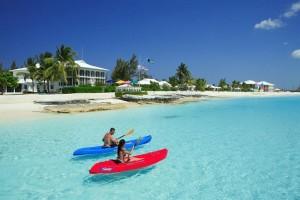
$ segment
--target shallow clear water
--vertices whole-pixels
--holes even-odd
[[[300,98],[296,97],[288,98],[261,98],[208,101],[181,105],[160,105],[116,111],[70,115],[61,115],[48,119],[5,124],[0,124],[0,199],[125,199],[214,199],[300,199]],[[152,133],[153,139],[151,143],[137,150],[137,154],[165,147],[170,150],[167,159],[153,167],[144,170],[109,176],[89,176],[88,170],[96,161],[108,159],[115,156],[78,159],[72,158],[72,153],[76,148],[93,145],[100,143],[103,133],[111,127],[115,127],[119,135],[131,128],[135,128],[135,136],[140,136]]]

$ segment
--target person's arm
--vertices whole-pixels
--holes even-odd
[[[111,141],[115,143],[118,143],[118,140],[115,138],[111,136]]]
[[[124,153],[128,155],[131,155],[131,152],[129,151],[124,150]]]

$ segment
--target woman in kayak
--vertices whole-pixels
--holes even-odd
[[[129,161],[130,159],[131,152],[125,150],[124,146],[125,144],[125,140],[123,139],[122,138],[119,142],[118,146],[117,157],[117,161],[121,163],[124,163]]]

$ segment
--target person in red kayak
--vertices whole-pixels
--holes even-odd
[[[104,142],[104,146],[107,147],[112,147],[117,146],[119,142],[118,141],[117,139],[113,137],[113,136],[115,132],[115,128],[111,128],[109,132],[105,134],[102,140]]]
[[[121,163],[124,163],[130,161],[130,158],[131,152],[125,150],[124,146],[125,144],[125,140],[123,139],[122,138],[119,142],[118,146],[117,155],[117,161]]]

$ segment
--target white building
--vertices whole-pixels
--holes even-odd
[[[261,91],[265,92],[274,91],[274,84],[272,83],[270,83],[266,81],[261,81],[257,82],[252,80],[246,80],[248,81],[244,81],[243,83],[250,86],[250,89],[253,91]]]
[[[88,85],[105,84],[107,76],[107,74],[109,70],[104,68],[99,67],[88,64],[83,60],[76,60],[75,63],[78,64],[79,68],[78,81],[76,81],[72,80],[72,76],[68,76],[67,79],[67,83],[65,84],[62,83],[57,81],[55,82],[51,82],[49,83],[50,87],[50,92],[54,92],[57,91],[63,87],[73,86],[73,81],[75,85]],[[18,81],[19,85],[16,89],[15,92],[43,92],[44,90],[44,85],[43,83],[39,83],[36,81],[33,82],[29,77],[29,73],[26,67],[22,68],[20,68],[12,70],[14,76],[18,78]],[[36,68],[39,68],[39,64],[37,64]]]
[[[155,79],[146,78],[144,79],[143,79],[139,81],[138,82],[139,85],[150,85],[152,83],[158,83],[160,82]]]
[[[160,87],[167,86],[168,87],[172,87],[172,85],[166,81],[159,81],[159,83]]]

